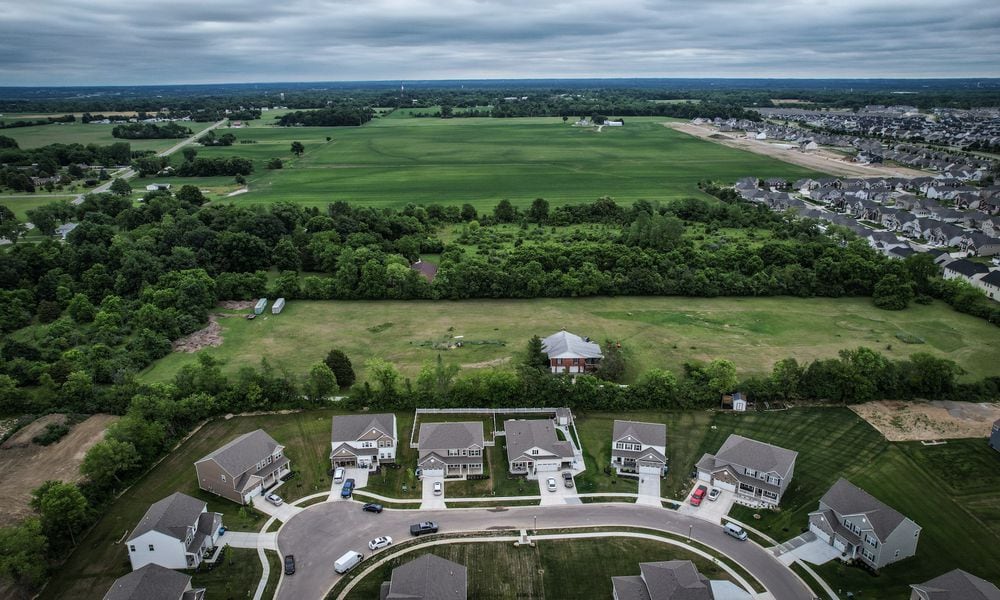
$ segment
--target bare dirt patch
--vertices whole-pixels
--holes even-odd
[[[859,415],[891,441],[933,440],[984,437],[989,436],[992,423],[1000,417],[1000,404],[943,401],[923,402],[876,401],[850,407]]]
[[[221,326],[218,321],[219,316],[212,313],[209,317],[209,324],[202,329],[194,332],[176,340],[172,344],[173,351],[193,353],[207,347],[217,347],[222,345],[223,339]]]
[[[87,450],[102,439],[107,426],[119,418],[112,415],[95,415],[74,426],[64,438],[49,446],[40,446],[30,443],[29,433],[41,431],[47,422],[54,422],[50,417],[65,417],[61,415],[49,415],[27,426],[8,442],[27,437],[29,444],[8,448],[6,443],[0,450],[0,471],[4,474],[3,481],[4,485],[0,486],[0,506],[5,507],[0,513],[0,527],[15,523],[32,513],[29,504],[31,491],[48,480],[80,481],[79,466]]]
[[[65,423],[66,419],[66,415],[62,414],[52,414],[43,416],[17,431],[14,435],[3,443],[0,449],[7,449],[25,447],[31,445],[33,438],[43,432],[48,424],[57,423]]]
[[[764,155],[783,161],[838,176],[855,177],[913,177],[926,176],[927,173],[909,168],[873,165],[862,165],[846,160],[844,156],[831,152],[822,150],[810,152],[802,152],[797,149],[790,149],[786,146],[780,146],[763,141],[751,140],[732,134],[719,133],[714,127],[696,125],[689,123],[668,122],[663,125],[684,133],[716,142],[729,147]]]
[[[252,308],[256,305],[254,301],[229,300],[219,301],[217,304],[218,307],[231,310],[247,310]]]

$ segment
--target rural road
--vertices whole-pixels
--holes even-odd
[[[498,513],[484,508],[433,510],[395,510],[387,508],[382,514],[362,512],[361,503],[353,501],[333,501],[312,505],[293,517],[279,530],[277,542],[280,554],[295,554],[296,574],[282,578],[275,596],[276,600],[321,600],[340,577],[333,570],[333,562],[348,550],[355,550],[370,556],[367,541],[385,534],[398,541],[410,540],[409,524],[429,520],[438,522],[442,533],[504,530],[516,535],[519,529],[532,529],[535,516],[540,529],[571,527],[624,526],[642,527],[687,536],[690,528],[691,537],[730,557],[757,578],[777,600],[812,600],[813,595],[790,570],[781,564],[766,550],[751,542],[741,542],[724,534],[719,525],[661,508],[622,503],[516,507]]]

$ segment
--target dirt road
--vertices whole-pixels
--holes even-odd
[[[822,150],[807,152],[785,148],[764,141],[750,140],[733,133],[721,133],[714,127],[695,125],[688,123],[670,122],[663,125],[681,132],[738,149],[768,156],[780,160],[836,176],[847,177],[917,177],[930,175],[928,173],[909,168],[874,165],[862,165],[845,160],[843,156],[829,151]]]

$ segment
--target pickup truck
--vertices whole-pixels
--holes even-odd
[[[411,535],[415,536],[419,536],[424,534],[435,533],[438,531],[438,526],[435,522],[431,522],[423,522],[411,525],[410,530]]]

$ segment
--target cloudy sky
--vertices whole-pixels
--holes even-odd
[[[609,1],[577,0],[166,0],[0,0],[0,85],[72,85],[479,78],[616,77],[1000,77],[1000,0],[627,0]]]

